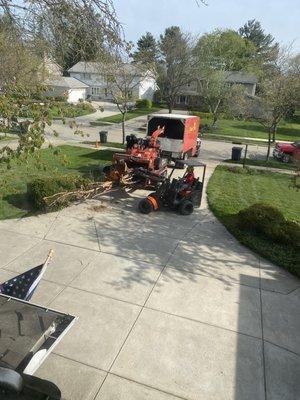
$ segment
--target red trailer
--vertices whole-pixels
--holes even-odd
[[[152,114],[148,116],[147,135],[151,136],[153,132],[157,130],[157,127],[164,128],[164,133],[158,138],[161,146],[162,156],[173,160],[182,159],[186,159],[192,156],[198,156],[200,150],[201,142],[198,136],[199,134],[200,118],[196,116],[175,114]]]

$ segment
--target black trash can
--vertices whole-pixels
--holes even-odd
[[[241,147],[232,147],[232,152],[231,157],[232,161],[240,161],[243,148]]]
[[[107,143],[108,131],[101,131],[99,132],[100,138],[100,143]]]

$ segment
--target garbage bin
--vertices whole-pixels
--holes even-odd
[[[232,152],[231,157],[232,161],[240,161],[243,148],[241,147],[232,147]]]
[[[107,139],[108,133],[107,131],[101,131],[99,132],[100,138],[100,143],[107,143]]]

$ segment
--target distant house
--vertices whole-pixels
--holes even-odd
[[[79,62],[72,67],[68,71],[71,77],[81,81],[88,86],[87,93],[88,98],[95,100],[113,100],[108,89],[105,68],[100,63],[94,62]],[[145,72],[143,75],[137,75],[136,85],[133,85],[134,87],[132,95],[135,99],[148,99],[152,100],[156,89],[156,80],[152,75]],[[125,66],[129,72],[132,71],[133,76],[136,75],[135,65],[131,64],[125,64]]]
[[[227,83],[231,85],[242,85],[245,89],[245,93],[251,96],[255,96],[258,79],[255,75],[237,71],[225,71],[225,78]],[[198,81],[193,81],[185,86],[181,91],[180,95],[176,98],[176,105],[179,106],[186,106],[184,107],[199,105],[201,102],[201,89]],[[201,78],[198,80],[201,81]]]
[[[46,82],[48,89],[45,93],[45,95],[51,97],[55,97],[64,96],[68,102],[72,103],[76,103],[80,100],[86,100],[87,96],[87,91],[89,86],[82,82],[72,77],[65,77],[62,76],[50,79]]]

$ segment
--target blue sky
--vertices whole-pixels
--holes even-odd
[[[161,32],[167,27],[173,25],[178,25],[185,31],[200,34],[211,31],[216,28],[228,28],[237,29],[248,20],[254,18],[260,21],[264,29],[275,37],[278,42],[284,45],[290,44],[294,41],[293,52],[300,52],[300,0],[207,0],[209,6],[204,6],[199,2],[200,6],[198,7],[195,0],[114,0],[115,6],[119,19],[123,24],[127,40],[135,41],[148,30],[158,37]]]

